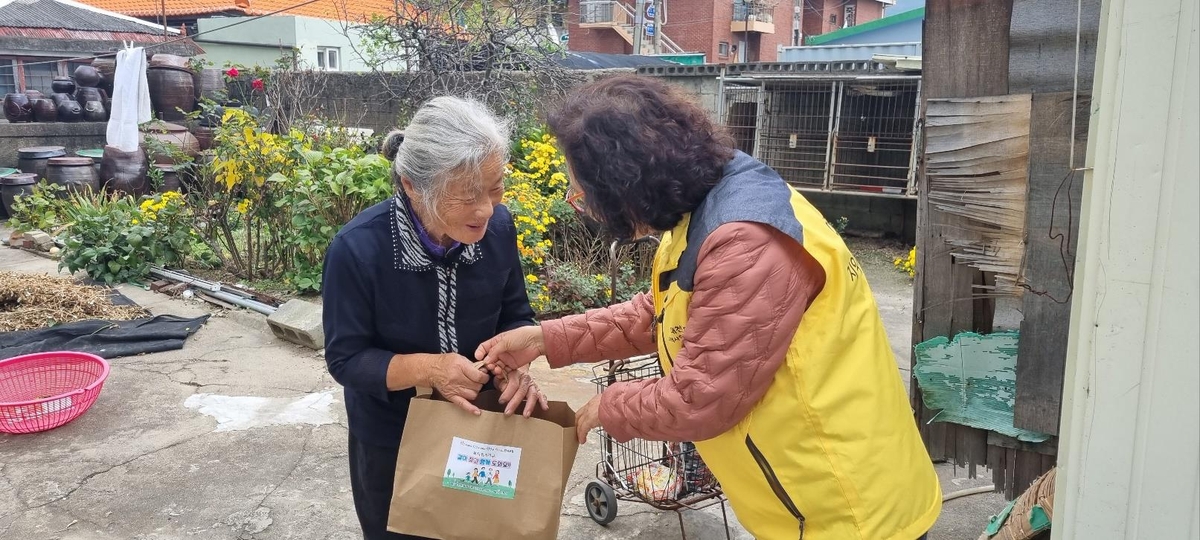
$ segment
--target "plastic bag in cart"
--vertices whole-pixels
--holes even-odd
[[[652,462],[645,466],[639,468],[628,476],[628,480],[635,490],[645,499],[653,501],[661,501],[674,500],[679,496],[681,485],[680,479],[674,468]]]

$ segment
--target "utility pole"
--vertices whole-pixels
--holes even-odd
[[[633,31],[633,54],[638,55],[642,55],[642,42],[645,29],[645,0],[636,0],[635,4],[636,8],[635,23]]]
[[[652,23],[655,27],[654,40],[654,51],[655,55],[663,53],[661,48],[663,29],[663,0],[653,0],[654,11],[654,15]]]

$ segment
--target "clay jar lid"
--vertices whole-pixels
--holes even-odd
[[[159,121],[152,121],[154,122],[147,123],[142,130],[144,132],[159,132],[164,131],[172,133],[182,132],[186,132],[187,128],[181,125]]]
[[[99,148],[97,149],[83,149],[75,152],[76,156],[91,159],[95,163],[100,163],[103,157],[103,149]]]
[[[187,66],[188,59],[181,56],[164,53],[153,54],[149,62],[149,67],[165,67],[186,68]]]
[[[66,155],[65,148],[61,146],[41,146],[37,147],[18,148],[18,157],[25,159],[40,159],[57,157]]]
[[[67,167],[82,166],[91,166],[95,163],[92,159],[83,157],[56,157],[48,159],[47,166],[63,166]]]
[[[0,185],[12,186],[35,185],[37,175],[34,173],[19,173],[17,174],[11,174],[0,178]]]

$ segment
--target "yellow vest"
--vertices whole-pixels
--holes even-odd
[[[783,364],[761,402],[732,429],[708,441],[697,441],[695,445],[721,485],[741,523],[759,540],[915,540],[935,525],[942,503],[939,481],[922,442],[877,307],[862,270],[834,229],[806,199],[785,184],[771,169],[740,152],[726,168],[724,177],[698,208],[664,236],[655,256],[653,293],[658,320],[657,335],[660,362],[667,373],[680,348],[687,323],[697,254],[705,238],[721,224],[743,220],[771,225],[797,240],[826,272],[825,286],[802,317]],[[735,342],[728,346],[753,347]]]

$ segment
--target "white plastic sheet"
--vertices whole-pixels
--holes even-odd
[[[146,72],[147,68],[147,61],[143,48],[129,48],[117,52],[117,66],[114,78],[113,95],[111,96],[112,108],[106,134],[107,144],[117,148],[124,152],[133,152],[138,148],[140,141],[138,126],[152,119],[150,98]]]

